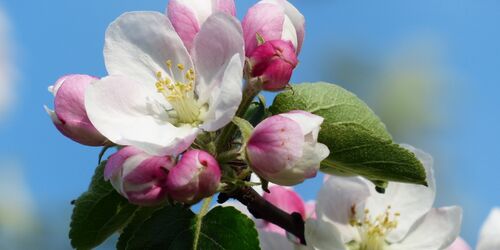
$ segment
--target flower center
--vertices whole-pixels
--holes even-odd
[[[176,119],[177,123],[186,124],[194,124],[199,123],[201,106],[196,102],[194,91],[195,73],[194,69],[185,70],[184,64],[177,64],[177,70],[184,74],[182,79],[178,82],[175,78],[172,69],[172,61],[167,59],[166,64],[169,71],[170,76],[163,76],[162,72],[158,71],[156,75],[157,80],[156,84],[157,91],[162,94],[171,105],[173,109],[170,115]]]
[[[385,239],[388,233],[397,227],[400,214],[399,212],[391,212],[391,206],[388,206],[385,211],[381,214],[376,216],[372,216],[369,210],[365,208],[363,216],[362,215],[361,219],[357,219],[354,205],[352,209],[352,216],[350,222],[351,226],[355,227],[358,231],[360,236],[361,236],[360,241],[349,245],[352,250],[384,250],[388,245]]]

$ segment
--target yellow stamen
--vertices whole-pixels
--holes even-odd
[[[193,91],[194,89],[194,69],[189,69],[181,80],[177,82],[172,71],[172,61],[167,59],[166,64],[170,75],[164,77],[161,71],[156,72],[157,81],[155,84],[157,91],[162,94],[171,105],[175,113],[174,115],[179,123],[188,123],[190,124],[198,122],[200,114],[200,108],[201,108],[195,99]],[[177,68],[182,72],[185,68],[183,64],[177,64]]]

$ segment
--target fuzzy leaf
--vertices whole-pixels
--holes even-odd
[[[162,209],[157,211],[148,219],[138,226],[130,236],[126,244],[122,244],[118,243],[119,249],[135,250],[136,249],[159,249],[182,250],[192,249],[199,250],[255,250],[259,249],[258,235],[256,231],[253,221],[234,208],[230,207],[215,207],[203,217],[198,216],[188,209],[178,206],[167,206]],[[196,228],[197,222],[201,226],[198,234]],[[123,232],[127,232],[127,227]]]
[[[138,207],[129,203],[126,199],[119,195],[113,188],[110,183],[105,181],[103,177],[103,172],[106,161],[104,161],[97,167],[91,183],[87,192],[83,193],[74,203],[74,208],[71,220],[69,236],[71,240],[71,245],[77,249],[90,249],[100,244],[118,230],[124,227]]]

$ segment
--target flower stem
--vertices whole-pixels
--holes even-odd
[[[255,217],[272,223],[284,229],[297,237],[301,244],[306,245],[304,228],[305,226],[302,217],[299,213],[292,213],[290,214],[280,209],[267,201],[254,190],[250,187],[242,187],[230,194],[222,193],[219,195],[218,202],[222,203],[229,198],[233,198],[236,199],[246,206],[251,214]]]
[[[261,85],[259,81],[254,81],[248,80],[243,93],[242,101],[236,113],[236,117],[243,117],[248,108],[252,102],[258,94],[262,89],[260,85]],[[226,127],[223,128],[216,142],[217,152],[222,152],[226,150],[230,144],[232,139],[236,132],[237,128],[233,123],[229,123]]]
[[[204,200],[202,206],[198,214],[196,219],[195,230],[194,239],[193,250],[199,249],[198,248],[197,243],[198,245],[199,237],[201,232],[202,222],[203,217],[206,215],[210,207],[211,201],[212,203],[213,196],[210,197],[205,199]]]

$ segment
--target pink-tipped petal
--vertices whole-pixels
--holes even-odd
[[[132,147],[125,147],[110,156],[106,164],[104,172],[105,180],[110,180],[114,188],[123,196],[128,199],[131,203],[144,206],[157,205],[164,201],[167,196],[166,182],[168,171],[175,163],[173,157],[169,156],[155,156],[149,155],[139,149]]]
[[[130,146],[128,146],[111,155],[108,159],[106,163],[106,166],[104,170],[104,176],[105,180],[109,180],[112,176],[117,174],[120,170],[124,162],[130,157],[137,154],[141,153],[142,152],[138,149]]]
[[[265,41],[282,39],[283,25],[285,17],[282,7],[275,4],[265,3],[258,3],[249,9],[242,22],[243,31],[245,43],[245,53],[249,57],[258,46],[258,41],[257,36],[263,37]]]
[[[461,237],[457,237],[455,241],[453,242],[451,246],[446,249],[448,250],[471,250],[471,248]]]
[[[273,116],[266,119],[257,125],[247,145],[247,155],[252,167],[256,173],[265,178],[272,174],[278,173],[286,168],[290,162],[294,162],[302,156],[302,148],[304,143],[304,139],[299,125],[286,117],[278,116]]]
[[[201,25],[192,9],[187,6],[183,4],[181,0],[171,0],[168,5],[167,14],[173,26],[179,35],[187,49],[191,50],[194,38],[199,31]]]
[[[222,12],[235,16],[236,14],[236,8],[234,0],[216,0],[215,11]]]
[[[271,186],[269,189],[270,193],[264,193],[263,198],[284,211],[288,213],[299,213],[303,219],[306,219],[306,211],[305,204],[301,197],[294,191],[292,189],[279,186]],[[285,230],[278,226],[271,223],[265,222],[262,229],[269,232],[274,232],[285,236],[286,234]]]

